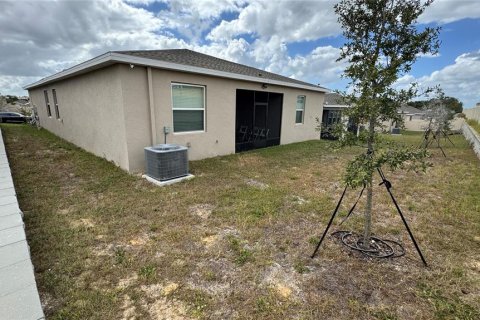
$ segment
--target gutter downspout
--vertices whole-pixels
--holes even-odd
[[[149,106],[150,111],[151,133],[151,139],[152,145],[156,145],[157,143],[156,126],[156,120],[154,106],[153,86],[152,81],[152,72],[151,67],[147,67],[147,80],[148,84]]]

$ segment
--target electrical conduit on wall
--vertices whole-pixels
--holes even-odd
[[[153,87],[152,78],[152,72],[151,67],[147,67],[147,78],[148,84],[149,106],[150,111],[151,131],[151,141],[152,145],[156,145],[157,143],[156,130],[156,121],[154,105]]]

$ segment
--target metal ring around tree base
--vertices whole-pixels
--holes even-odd
[[[364,247],[362,241],[361,236],[355,233],[348,231],[343,230],[341,231],[336,231],[332,233],[332,237],[338,235],[338,236],[342,242],[342,244],[349,248],[360,252],[370,257],[377,258],[396,258],[405,255],[405,249],[400,243],[393,240],[383,239],[374,236],[370,237],[371,241],[367,248]],[[354,241],[348,239],[356,236],[358,239]]]

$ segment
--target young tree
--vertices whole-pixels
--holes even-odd
[[[450,122],[453,118],[455,111],[450,108],[448,104],[450,103],[450,97],[445,97],[444,93],[440,90],[437,90],[436,97],[429,100],[424,109],[425,113],[424,119],[428,122],[424,129],[434,133],[436,135],[450,131]]]
[[[412,99],[418,92],[415,83],[409,89],[396,90],[394,85],[400,76],[410,71],[419,54],[438,54],[439,43],[438,38],[439,28],[426,27],[421,30],[416,26],[417,19],[432,2],[431,0],[424,1],[416,0],[343,0],[334,6],[340,22],[346,42],[342,48],[339,60],[346,60],[349,64],[343,75],[351,80],[352,93],[345,96],[351,106],[347,114],[365,125],[366,129],[359,137],[345,132],[341,135],[340,142],[344,145],[357,144],[359,140],[366,145],[367,153],[356,156],[347,166],[345,181],[348,186],[355,187],[365,185],[367,190],[366,199],[363,245],[368,246],[371,232],[372,190],[373,173],[384,164],[393,169],[409,166],[417,168],[427,166],[422,160],[426,154],[425,150],[416,150],[412,147],[394,146],[382,140],[375,129],[381,127],[384,121],[395,121],[402,123],[401,117],[397,112],[398,107]]]

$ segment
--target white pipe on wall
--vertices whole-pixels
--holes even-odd
[[[156,125],[156,121],[154,105],[153,87],[152,80],[152,72],[151,67],[147,67],[147,78],[148,84],[149,106],[150,111],[151,133],[151,139],[152,145],[156,145],[157,143]]]

